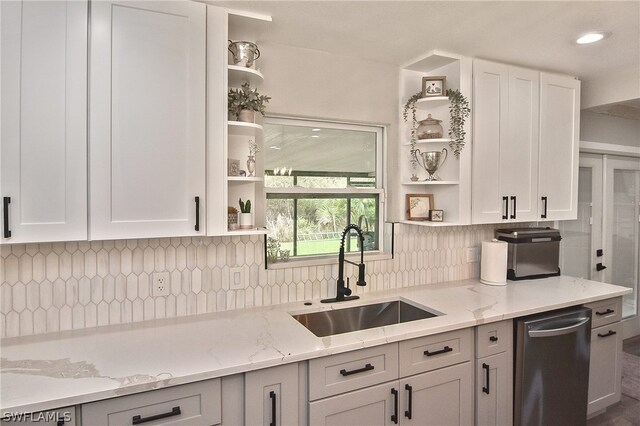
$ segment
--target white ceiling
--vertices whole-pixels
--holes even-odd
[[[271,15],[274,19],[260,40],[363,58],[402,66],[434,49],[448,51],[464,55],[506,62],[539,69],[574,75],[583,80],[593,80],[605,77],[611,72],[640,67],[640,0],[630,1],[356,1],[210,1],[210,3],[237,9]],[[575,40],[579,35],[592,30],[609,31],[613,33],[608,39],[591,45],[576,45]]]

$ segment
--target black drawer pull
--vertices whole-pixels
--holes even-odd
[[[11,231],[9,228],[9,205],[11,202],[11,198],[9,197],[3,197],[3,212],[4,210],[3,219],[3,237],[6,238],[10,238],[11,236]]]
[[[274,391],[270,391],[269,397],[271,398],[271,419],[270,426],[276,426],[277,421],[276,412],[277,407],[276,406],[276,399],[277,397],[275,392]]]
[[[617,334],[615,331],[611,330],[609,330],[608,333],[604,334],[602,334],[598,333],[597,336],[602,338],[611,336]]]
[[[398,392],[399,391],[392,387],[391,392],[394,396],[394,413],[391,417],[391,421],[395,423],[393,424],[398,424]]]
[[[174,416],[177,416],[181,414],[181,410],[179,406],[173,407],[171,412],[164,413],[142,418],[140,415],[133,416],[132,420],[132,424],[135,425],[139,424],[153,421]]]
[[[413,387],[408,384],[405,385],[405,390],[409,391],[408,392],[408,410],[405,411],[405,416],[409,419],[413,418],[412,417],[412,388]]]
[[[608,315],[614,313],[615,311],[609,308],[606,311],[602,312],[596,311],[596,315],[601,316]]]
[[[199,231],[200,229],[200,197],[196,195],[195,200],[195,207],[196,211],[195,220],[195,228],[194,226],[195,231]]]
[[[497,336],[490,336],[489,339],[492,342],[497,342],[499,340]]]
[[[546,219],[547,217],[547,211],[548,197],[544,196],[540,198],[541,199],[544,205],[543,209],[543,213],[541,213],[541,217],[542,219]]]
[[[511,201],[513,202],[512,209],[513,207],[512,214],[510,215],[510,219],[516,219],[517,217],[516,201],[516,196],[511,196]]]
[[[339,373],[343,376],[347,376],[358,373],[373,370],[374,366],[369,363],[368,362],[365,366],[365,367],[354,370],[348,371],[345,369],[341,369]]]
[[[508,210],[509,210],[508,201],[509,200],[507,196],[504,196],[502,197],[503,201],[503,212],[502,219],[504,220],[508,219],[509,215]]]
[[[446,345],[443,349],[436,351],[431,352],[427,350],[428,351],[424,351],[424,355],[429,356],[433,356],[449,352],[452,352],[453,350],[451,347],[447,346]]]
[[[482,391],[487,394],[490,394],[490,367],[488,364],[484,363],[483,362],[482,367],[485,371],[485,375],[486,387],[482,387]]]

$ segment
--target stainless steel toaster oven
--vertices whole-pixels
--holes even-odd
[[[547,228],[526,228],[500,229],[496,230],[496,239],[508,242],[507,278],[511,280],[518,280],[551,277],[560,275],[559,258],[561,236],[559,230],[546,227]]]

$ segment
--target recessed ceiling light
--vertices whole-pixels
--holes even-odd
[[[612,33],[599,31],[600,32],[592,32],[582,35],[575,41],[579,44],[587,44],[596,42],[608,37],[609,37]]]
[[[280,150],[281,148],[277,146],[273,145],[275,146],[270,146],[270,149]]]
[[[315,138],[319,138],[319,135],[313,135],[310,137]]]
[[[318,128],[314,128],[312,129],[311,130],[311,131],[316,132],[318,132],[322,130]]]

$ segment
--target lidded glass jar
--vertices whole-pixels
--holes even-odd
[[[427,118],[418,122],[419,124],[417,131],[417,137],[419,140],[430,139],[438,139],[443,137],[443,128],[441,125],[442,120],[434,119],[429,113]]]

